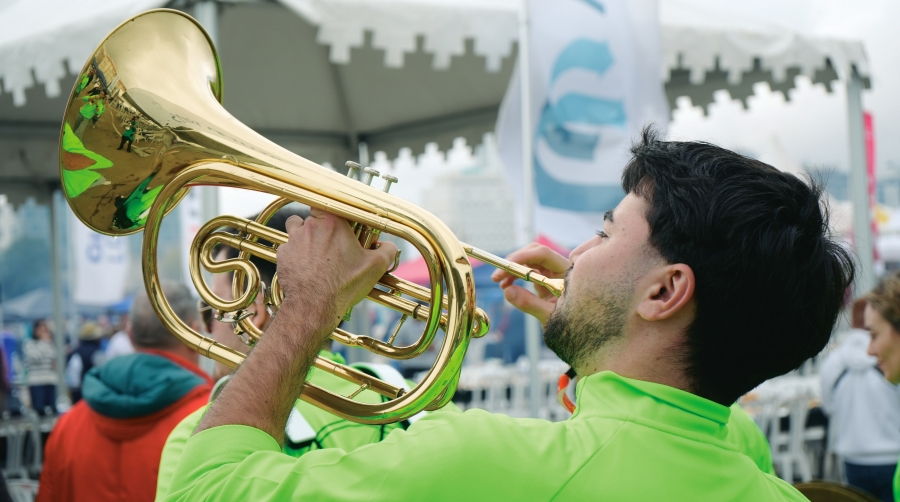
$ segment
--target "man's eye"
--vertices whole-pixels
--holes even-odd
[[[602,239],[606,238],[609,236],[602,230],[598,230],[596,233],[598,237],[599,237]]]

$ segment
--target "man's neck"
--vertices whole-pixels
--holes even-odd
[[[177,346],[179,347],[165,348],[153,348],[135,347],[135,350],[141,352],[155,353],[159,355],[169,356],[173,356],[184,361],[196,366],[199,365],[199,354],[186,346]]]
[[[582,377],[604,371],[611,371],[623,377],[662,384],[689,392],[693,392],[684,371],[679,352],[680,344],[666,343],[659,333],[646,332],[641,334],[629,335],[625,338],[611,342],[596,354],[574,368],[577,374]]]

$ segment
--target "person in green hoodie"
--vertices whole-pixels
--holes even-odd
[[[136,131],[136,127],[137,117],[135,116],[128,122],[121,136],[121,140],[117,150],[122,150],[122,149],[127,141],[127,152],[131,153],[131,149]]]
[[[113,359],[90,370],[85,377],[82,386],[83,399],[61,417],[51,433],[45,449],[45,456],[37,502],[123,501],[153,501],[160,455],[168,434],[184,417],[206,404],[213,382],[197,365],[199,355],[168,332],[156,315],[143,289],[134,299],[127,330],[137,352]],[[180,284],[164,284],[163,289],[173,309],[190,326],[199,329],[195,303],[186,287]]]
[[[97,97],[96,113],[91,119],[92,127],[96,125],[101,116],[105,113],[106,109],[106,103],[108,100],[108,96],[106,90],[99,90]]]

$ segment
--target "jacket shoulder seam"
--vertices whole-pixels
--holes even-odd
[[[630,421],[627,419],[621,422],[614,432],[596,451],[583,461],[581,465],[572,473],[553,495],[549,500],[551,502],[555,500],[566,487],[588,464],[591,460],[604,450],[604,449],[619,433],[622,429]]]

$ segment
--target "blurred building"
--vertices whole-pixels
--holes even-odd
[[[51,221],[50,208],[47,206],[39,205],[33,197],[28,197],[22,205],[17,209],[17,219],[20,230],[19,231],[21,238],[48,240],[51,238]]]
[[[4,194],[0,194],[0,253],[8,248],[18,238],[18,226],[16,220],[15,209],[9,202],[8,197]]]
[[[877,198],[879,203],[891,207],[896,208],[900,207],[900,166],[893,161],[888,161],[885,169],[878,173],[877,182]]]
[[[431,167],[430,171],[444,174],[437,174],[423,192],[422,206],[446,223],[459,240],[493,253],[504,253],[516,248],[516,239],[513,194],[502,167],[496,159],[495,145],[492,135],[488,134],[473,156],[463,138],[458,138],[447,154],[447,159],[444,166]]]

